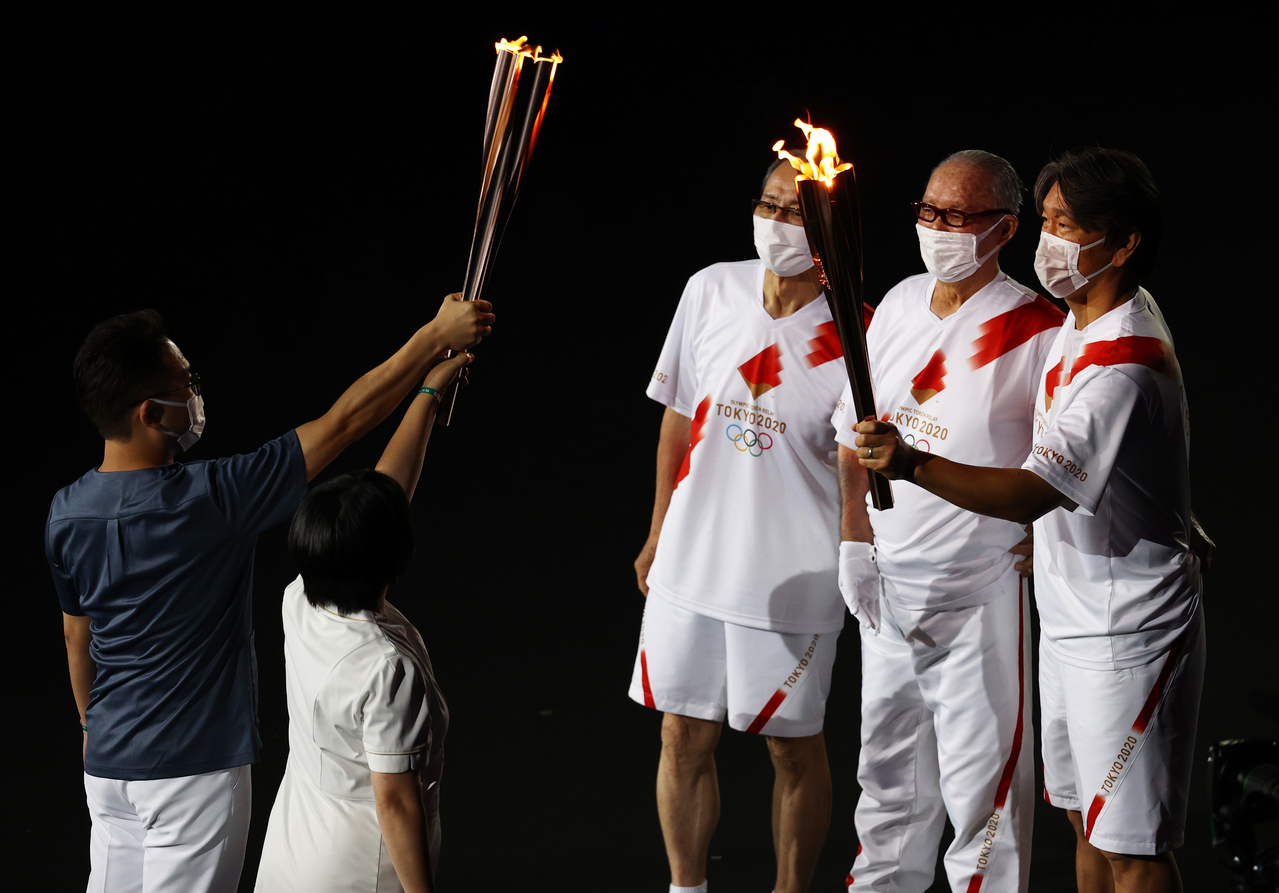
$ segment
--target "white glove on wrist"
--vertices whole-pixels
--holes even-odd
[[[876,562],[875,548],[873,544],[854,541],[841,541],[839,555],[838,583],[841,593],[851,612],[863,628],[877,633],[880,622],[880,576]]]

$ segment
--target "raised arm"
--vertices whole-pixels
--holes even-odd
[[[490,303],[482,300],[465,302],[455,293],[445,299],[435,319],[418,330],[407,343],[390,358],[352,384],[323,416],[298,427],[296,432],[306,461],[307,480],[311,480],[347,447],[387,417],[402,400],[410,388],[420,381],[440,353],[446,349],[460,351],[471,347],[491,332],[490,326],[495,320]]]
[[[959,507],[976,513],[1027,524],[1058,507],[1074,510],[1075,504],[1045,480],[1029,470],[963,465],[932,454],[919,452],[902,441],[895,426],[869,418],[858,423],[857,452],[859,463],[892,479],[909,481]]]
[[[86,725],[86,713],[90,698],[92,686],[96,676],[96,666],[92,658],[90,650],[92,639],[90,628],[90,618],[86,616],[70,615],[63,613],[64,634],[71,685],[78,710],[82,727]],[[83,736],[83,745],[87,747],[87,730]],[[82,759],[84,755],[84,747],[82,747]]]
[[[668,407],[663,415],[657,453],[657,468],[654,506],[648,538],[634,564],[639,588],[646,598],[648,593],[647,576],[653,561],[662,526],[670,503],[679,469],[689,448],[692,419]]]
[[[394,478],[404,489],[411,502],[421,472],[425,453],[439,404],[445,391],[466,365],[474,359],[473,355],[462,351],[451,359],[441,360],[430,371],[421,385],[436,390],[437,396],[421,391],[414,397],[404,417],[376,465],[376,470]]]

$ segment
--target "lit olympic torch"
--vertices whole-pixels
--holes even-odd
[[[474,300],[480,297],[518,193],[523,171],[530,161],[545,115],[556,70],[563,60],[558,51],[544,57],[541,46],[529,47],[524,36],[515,41],[500,40],[495,46],[497,57],[490,91],[484,135],[482,179],[476,221],[463,290],[464,300]],[[458,389],[454,383],[436,420],[444,426],[450,423]],[[532,70],[524,69],[527,61]]]
[[[861,220],[853,164],[840,162],[832,134],[825,129],[812,127],[798,119],[794,122],[807,136],[805,159],[798,158],[782,149],[784,141],[780,140],[772,147],[797,170],[796,185],[808,241],[818,267],[842,348],[857,417],[877,416],[868,362],[863,311],[863,262]],[[891,509],[893,504],[889,480],[867,469],[873,504],[877,510]]]

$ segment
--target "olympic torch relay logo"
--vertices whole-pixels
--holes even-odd
[[[923,369],[912,381],[913,386],[910,392],[918,404],[923,404],[945,388],[944,378],[947,373],[944,354],[939,348]]]
[[[757,399],[763,394],[781,384],[780,373],[784,369],[781,359],[781,352],[776,344],[772,344],[737,368],[739,373],[747,385],[753,398]]]

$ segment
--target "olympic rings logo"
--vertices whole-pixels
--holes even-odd
[[[909,445],[917,449],[927,453],[931,453],[930,444],[928,440],[921,438],[917,439],[911,434],[908,433],[903,435],[903,440]]]
[[[752,457],[760,457],[764,451],[770,449],[773,444],[773,440],[770,434],[762,431],[758,433],[749,428],[744,428],[733,423],[726,430],[726,436],[731,440],[738,451],[749,453]],[[737,429],[737,435],[732,434],[733,429]]]

